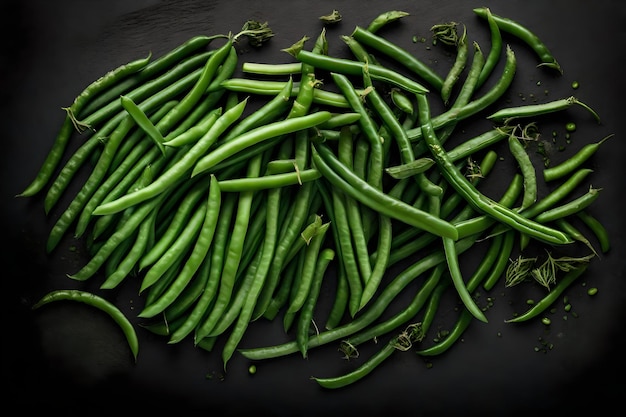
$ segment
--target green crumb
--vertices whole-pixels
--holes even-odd
[[[541,319],[543,320],[541,320],[543,324],[547,326],[551,324],[551,320],[549,318],[545,317],[543,318]]]
[[[593,295],[597,294],[598,290],[598,288],[594,287],[587,289],[587,294],[591,296],[593,296]]]
[[[571,311],[571,306],[572,308],[571,303],[570,305],[569,303],[565,305],[564,310],[567,312]]]
[[[257,370],[256,365],[253,364],[248,367],[248,373],[252,375],[253,375],[254,373],[255,375]]]
[[[579,83],[578,81],[574,81],[571,83],[571,87],[574,89],[578,89],[579,87]]]
[[[575,123],[573,122],[568,122],[565,127],[566,131],[570,132],[574,132],[575,131],[577,127]]]

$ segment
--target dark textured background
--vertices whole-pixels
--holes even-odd
[[[201,412],[241,416],[254,415],[295,416],[330,414],[369,416],[521,415],[575,411],[620,403],[623,392],[625,303],[623,194],[625,145],[619,123],[624,116],[624,60],[626,9],[619,1],[379,1],[222,1],[92,0],[24,1],[3,1],[1,8],[0,84],[2,129],[1,196],[3,249],[2,320],[2,348],[3,403],[23,412],[58,410],[70,415],[91,415],[127,411]],[[495,305],[488,313],[490,324],[472,324],[461,342],[442,357],[433,359],[431,370],[411,353],[397,354],[366,379],[344,390],[325,391],[309,380],[309,375],[330,376],[349,370],[373,352],[374,346],[364,346],[360,360],[349,362],[342,360],[335,344],[313,350],[305,361],[298,355],[259,363],[257,375],[247,375],[248,362],[236,355],[223,376],[219,355],[192,348],[190,341],[175,346],[139,328],[140,348],[138,364],[131,364],[124,339],[109,318],[82,306],[64,303],[33,313],[29,307],[48,290],[80,286],[65,276],[81,267],[85,259],[67,249],[74,243],[69,238],[52,255],[45,255],[45,239],[60,210],[44,216],[42,198],[18,199],[13,197],[31,181],[65,115],[59,108],[68,105],[82,88],[110,69],[151,52],[157,57],[194,35],[236,32],[247,18],[268,22],[277,35],[262,50],[242,50],[241,61],[279,62],[289,60],[281,50],[306,35],[315,39],[322,25],[317,18],[337,8],[345,19],[327,32],[332,54],[347,54],[339,37],[384,11],[398,8],[412,14],[387,30],[386,35],[429,62],[443,76],[453,60],[438,47],[428,51],[423,43],[412,44],[412,35],[429,36],[430,25],[450,20],[465,23],[470,39],[478,41],[486,54],[490,47],[487,26],[472,13],[472,7],[484,6],[526,24],[547,43],[565,71],[562,77],[535,67],[536,59],[529,49],[506,34],[521,64],[506,101],[522,105],[521,95],[535,94],[541,101],[571,95],[570,83],[576,79],[582,86],[574,93],[602,116],[602,126],[594,125],[586,112],[578,108],[545,121],[544,130],[561,129],[566,121],[576,121],[580,127],[564,156],[583,144],[616,133],[591,160],[593,186],[605,188],[592,210],[611,232],[612,252],[593,262],[582,281],[601,290],[594,298],[587,296],[580,281],[568,293],[579,318],[562,321],[557,313],[548,332],[539,321],[518,327],[502,323],[524,300],[513,291],[494,290]],[[241,343],[246,346],[268,345],[286,340],[278,323],[254,325]],[[134,318],[142,301],[133,282],[112,293],[102,293]],[[505,172],[484,184],[487,190],[503,189]],[[554,345],[548,353],[534,352],[540,337]],[[102,279],[98,276],[79,287],[96,291]],[[463,124],[464,138],[486,126]],[[437,320],[454,320],[452,311]]]

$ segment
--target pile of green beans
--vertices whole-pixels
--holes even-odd
[[[574,221],[585,223],[605,254],[610,248],[608,233],[587,208],[600,197],[601,188],[590,188],[585,195],[575,195],[593,171],[584,165],[608,137],[590,145],[557,166],[535,167],[523,142],[528,136],[510,121],[564,110],[578,103],[600,118],[591,108],[573,97],[540,104],[493,109],[508,90],[519,66],[511,46],[503,47],[504,32],[526,41],[539,55],[541,66],[563,71],[541,40],[516,21],[494,15],[483,7],[474,12],[487,21],[492,43],[487,55],[465,29],[453,44],[457,54],[448,74],[443,76],[378,31],[409,13],[389,10],[342,38],[353,58],[330,56],[325,28],[308,48],[305,37],[290,50],[294,62],[278,64],[242,62],[237,50],[239,35],[196,36],[159,58],[142,58],[112,70],[87,87],[67,109],[66,118],[38,175],[18,196],[27,197],[44,193],[45,212],[51,214],[86,169],[88,174],[51,229],[45,249],[51,254],[66,237],[83,239],[90,255],[86,264],[67,275],[78,282],[101,277],[101,290],[112,290],[132,279],[145,303],[138,314],[143,328],[163,336],[171,345],[191,338],[195,345],[212,352],[217,340],[224,339],[221,357],[225,367],[236,352],[251,360],[263,360],[299,352],[304,358],[315,347],[338,341],[346,352],[365,342],[382,339],[380,350],[347,375],[313,378],[324,388],[339,388],[361,380],[395,352],[412,351],[421,356],[438,356],[450,348],[474,320],[489,321],[475,295],[481,286],[487,292],[501,282],[518,241],[523,251],[530,241],[541,247],[564,250],[592,240],[574,226]],[[491,198],[479,187],[498,161],[497,145],[506,140],[517,170],[500,199]],[[289,341],[271,346],[240,346],[247,329],[257,320],[280,320]],[[451,294],[458,303],[459,318],[446,339],[436,344],[429,343],[430,328],[444,294]],[[508,321],[514,323],[538,316],[585,270],[586,264],[567,274],[533,310]],[[472,118],[486,118],[494,127],[453,147],[445,142],[457,132],[457,123]],[[489,250],[471,275],[463,277],[464,256],[477,242],[486,242]],[[329,311],[321,311],[322,287],[335,286]],[[537,193],[541,178],[555,187],[546,196]],[[71,154],[67,145],[79,130],[82,142]],[[411,301],[400,309],[400,295],[412,290]],[[106,305],[130,335],[129,323]],[[432,115],[431,105],[440,100],[444,111]],[[479,90],[489,77],[498,77],[484,90]],[[136,358],[139,346],[133,335],[132,350]],[[77,293],[64,293],[56,299],[73,298]],[[400,72],[390,61],[403,65],[407,72]],[[403,265],[392,275],[391,265]],[[81,300],[94,300],[81,292]]]

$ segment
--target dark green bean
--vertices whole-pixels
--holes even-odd
[[[410,14],[407,12],[399,10],[391,10],[380,14],[371,21],[367,27],[367,30],[372,33],[376,32],[386,25]]]
[[[418,59],[415,55],[382,37],[373,33],[362,27],[357,26],[351,34],[352,37],[361,43],[393,59],[407,68],[423,79],[437,91],[441,91],[444,80],[431,68]],[[421,91],[417,91],[407,90],[415,93],[425,93],[423,86]],[[372,77],[375,78],[374,71],[372,71]]]
[[[450,160],[435,134],[430,117],[428,98],[422,95],[418,95],[418,108],[420,108],[420,120],[424,134],[424,138],[428,144],[435,159],[440,167],[442,174],[457,192],[461,193],[469,204],[473,205],[476,209],[493,217],[499,221],[519,231],[543,241],[558,244],[570,243],[571,239],[562,232],[542,225],[522,216],[517,212],[506,207],[488,198],[478,191],[458,170]]]
[[[610,134],[597,142],[585,145],[573,155],[558,165],[552,166],[543,170],[543,176],[546,181],[552,181],[563,177],[571,173],[578,168],[594,154],[596,153],[601,144],[614,135],[615,134]]]
[[[323,248],[319,253],[318,258],[315,263],[315,267],[307,297],[301,308],[300,314],[298,320],[296,334],[296,341],[304,358],[308,357],[307,356],[308,345],[310,328],[313,321],[314,312],[316,307],[324,277],[330,263],[335,257],[335,253],[333,249],[329,248]],[[326,223],[327,227],[330,225]]]
[[[125,336],[131,350],[134,360],[137,360],[139,349],[138,337],[132,324],[122,311],[109,301],[95,294],[86,291],[78,290],[55,290],[48,293],[32,306],[32,309],[37,309],[49,303],[65,300],[69,300],[83,303],[96,308],[106,313],[119,325]]]
[[[151,54],[148,57],[133,61],[123,65],[107,73],[90,84],[76,97],[71,105],[65,109],[67,113],[62,126],[57,135],[35,179],[20,193],[16,196],[23,197],[32,196],[36,194],[44,188],[52,177],[65,152],[67,145],[75,127],[84,125],[75,120],[75,116],[79,113],[92,96],[99,92],[107,89],[112,85],[131,74],[139,71],[147,65],[151,58]]]
[[[579,277],[587,270],[588,266],[587,264],[583,264],[567,272],[562,278],[542,299],[537,302],[529,309],[523,313],[505,321],[507,323],[515,323],[527,321],[539,315],[548,309],[575,280]]]
[[[554,69],[558,71],[562,74],[562,69],[547,47],[539,37],[529,29],[521,24],[511,19],[493,14],[491,14],[488,8],[483,7],[473,9],[475,14],[484,19],[488,19],[489,15],[493,19],[498,26],[500,30],[511,34],[524,42],[533,49],[541,61],[540,66],[546,66]]]
[[[346,75],[361,75],[366,64],[353,60],[314,53],[304,50],[297,53],[297,59],[304,63],[312,65],[316,68]],[[429,91],[426,88],[417,82],[409,78],[404,76],[398,72],[385,67],[371,64],[367,64],[370,74],[373,79],[389,83],[404,90],[414,93],[424,93]]]
[[[424,256],[413,264],[407,267],[394,278],[373,301],[368,308],[363,310],[361,314],[348,323],[320,333],[309,341],[309,349],[326,344],[353,334],[366,327],[379,317],[387,307],[408,284],[425,272],[445,261],[445,256],[440,249]],[[287,355],[298,351],[297,342],[291,341],[273,346],[242,349],[238,351],[246,358],[255,360],[266,359]],[[472,237],[457,241],[457,253],[461,254],[474,244],[476,237]]]
[[[562,205],[552,208],[541,213],[535,217],[535,221],[543,223],[553,221],[557,219],[566,217],[575,214],[588,206],[598,198],[602,189],[590,187],[586,193]]]
[[[147,186],[118,198],[116,200],[99,205],[93,212],[94,215],[100,215],[111,214],[132,206],[161,193],[177,181],[190,173],[197,160],[216,142],[219,137],[243,112],[248,100],[244,100],[237,106],[223,113],[204,136],[187,151],[181,159]]]
[[[606,253],[609,251],[611,246],[608,231],[600,221],[593,216],[586,210],[582,210],[578,212],[577,211],[576,216],[586,224],[592,231],[594,233],[600,244],[601,252]]]
[[[372,209],[410,225],[420,228],[436,235],[457,238],[456,228],[446,221],[409,205],[400,200],[392,198],[369,185],[338,161],[327,146],[322,144],[315,144],[313,151],[313,158],[315,165],[322,175],[334,185]]]

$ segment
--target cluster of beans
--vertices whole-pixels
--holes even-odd
[[[90,254],[89,262],[69,277],[81,281],[104,274],[102,289],[114,289],[126,279],[137,279],[146,303],[138,316],[151,321],[145,327],[175,343],[192,336],[196,345],[211,351],[219,338],[226,339],[221,354],[225,366],[236,351],[254,361],[300,352],[305,358],[309,349],[340,340],[345,348],[356,349],[361,343],[388,336],[379,351],[348,375],[314,379],[323,387],[336,388],[358,381],[393,353],[418,344],[430,328],[442,294],[451,287],[462,304],[460,318],[443,342],[417,351],[422,356],[440,355],[456,342],[473,319],[488,321],[472,295],[481,286],[488,291],[503,277],[516,238],[560,247],[589,240],[568,220],[575,215],[592,229],[604,252],[610,250],[605,228],[584,209],[599,197],[598,188],[580,196],[571,196],[592,171],[582,166],[602,142],[588,145],[561,165],[543,168],[543,179],[560,184],[545,196],[537,198],[537,172],[512,121],[581,105],[598,117],[590,108],[572,96],[543,104],[503,108],[489,115],[495,127],[455,147],[443,146],[459,122],[483,111],[503,97],[516,74],[517,62],[512,48],[503,46],[502,31],[518,37],[536,52],[541,65],[557,72],[562,70],[540,39],[516,22],[481,8],[474,11],[488,23],[492,47],[486,56],[477,43],[469,44],[465,35],[452,38],[457,57],[445,78],[408,52],[377,33],[380,28],[406,15],[399,11],[388,11],[343,39],[355,58],[329,56],[325,29],[308,49],[305,37],[290,50],[295,60],[288,64],[242,63],[243,74],[265,74],[263,79],[233,76],[240,65],[236,44],[240,36],[269,35],[263,24],[235,36],[196,36],[158,59],[147,57],[116,68],[87,87],[67,109],[67,117],[37,177],[20,195],[32,196],[47,188],[44,202],[46,213],[56,206],[79,170],[89,166],[90,174],[54,224],[46,245],[51,253],[68,232],[86,239]],[[519,168],[500,200],[494,201],[478,189],[479,181],[490,173],[499,156],[490,147],[506,139]],[[285,332],[293,332],[293,340],[281,345],[240,349],[239,345],[249,325],[259,319],[273,320],[280,315]],[[137,344],[132,326],[108,301],[80,291],[59,291],[43,299],[37,306],[58,299],[77,299],[106,310],[123,326],[136,356]],[[525,321],[542,313],[586,268],[586,264],[569,270],[540,303],[510,321]],[[323,329],[315,323],[314,317],[324,280],[331,265],[336,273],[336,293]],[[463,278],[458,258],[478,241],[489,238],[489,249],[471,276]],[[418,277],[426,277],[408,305],[393,316],[381,319],[388,306]],[[77,129],[85,140],[67,159],[67,144]],[[376,59],[384,57],[404,66],[415,77],[404,75]],[[442,100],[446,111],[431,115],[431,100]],[[333,90],[315,78],[321,71],[331,76]],[[496,79],[482,94],[475,94],[490,76]],[[391,265],[409,264],[393,276],[388,276]],[[502,73],[493,75],[498,63],[504,57]],[[481,152],[481,163],[466,162]],[[421,313],[420,323],[407,324]],[[249,110],[253,98],[258,107]]]

